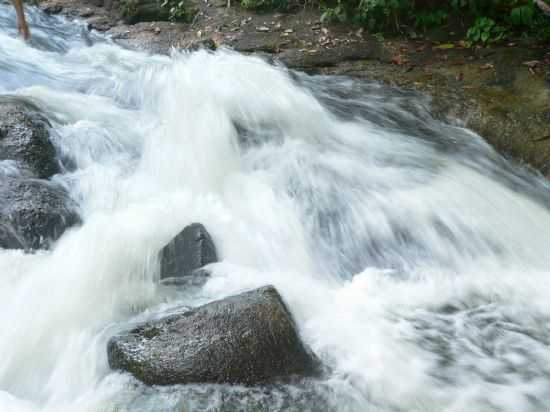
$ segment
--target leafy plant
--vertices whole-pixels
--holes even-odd
[[[505,37],[506,32],[505,28],[497,24],[493,19],[486,17],[478,17],[473,26],[468,29],[467,33],[467,37],[470,42],[475,43],[480,43],[484,44],[497,42],[501,40]]]
[[[379,29],[393,25],[399,27],[401,16],[411,4],[411,0],[337,0],[337,3],[331,6],[323,5],[324,12],[322,16],[322,20],[335,21],[335,20],[344,21],[353,21],[372,29]]]
[[[510,19],[511,23],[515,26],[532,26],[534,20],[535,12],[534,4],[533,3],[525,5],[513,8],[510,13]]]
[[[161,4],[162,8],[168,9],[169,13],[169,21],[182,21],[187,19],[187,11],[185,7],[185,3],[184,0],[164,0]]]
[[[351,21],[366,27],[373,32],[378,32],[389,29],[399,29],[404,25],[413,25],[419,28],[427,29],[445,24],[449,19],[451,15],[468,17],[472,15],[475,19],[475,23],[468,29],[467,38],[470,43],[485,44],[496,42],[505,38],[508,34],[521,32],[525,36],[535,36],[541,39],[550,39],[550,16],[545,16],[542,11],[535,3],[541,0],[362,0],[319,0],[324,12],[322,16],[322,21]],[[240,0],[245,4],[252,2],[268,6],[270,2],[291,1],[293,0]]]
[[[135,0],[123,0],[121,3],[121,8],[122,16],[126,18],[131,18],[137,14],[137,1]]]

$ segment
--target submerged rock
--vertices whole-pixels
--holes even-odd
[[[203,225],[198,223],[194,223],[184,228],[168,245],[161,250],[161,279],[179,277],[183,277],[188,275],[208,264],[217,262],[217,253],[212,238]]]
[[[108,344],[108,357],[110,368],[128,371],[140,380],[148,384],[223,383],[252,385],[266,382],[275,378],[293,375],[315,375],[319,369],[318,359],[301,341],[293,319],[276,289],[272,285],[213,302],[188,311],[145,323],[126,333],[113,337]]]
[[[48,246],[49,242],[56,240],[61,236],[66,229],[80,221],[75,206],[68,196],[67,192],[59,185],[44,180],[34,179],[4,179],[0,184],[0,246],[7,248],[17,248],[34,249]]]
[[[14,230],[6,224],[0,222],[0,248],[11,249],[20,249],[24,248],[24,244],[17,236]]]
[[[0,98],[0,160],[15,160],[21,168],[29,171],[38,178],[48,178],[55,174],[61,172],[55,149],[50,140],[49,129],[49,123],[36,106],[22,98],[5,98]]]

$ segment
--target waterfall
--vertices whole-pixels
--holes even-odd
[[[227,50],[157,56],[126,50],[105,37],[88,32],[82,24],[30,11],[34,39],[27,45],[16,37],[13,8],[0,3],[0,94],[25,97],[39,107],[52,124],[51,137],[65,169],[52,179],[70,190],[84,223],[69,230],[49,249],[33,253],[0,249],[0,411],[108,411],[227,410],[442,411],[545,411],[550,400],[550,188],[547,181],[505,161],[474,132],[433,119],[427,97],[374,82],[300,74]],[[322,378],[253,388],[210,385],[147,387],[125,374],[109,370],[105,342],[118,331],[178,305],[194,306],[269,283],[276,286],[292,311],[303,338],[331,372]],[[223,261],[212,266],[210,280],[201,288],[168,287],[159,283],[158,251],[187,224],[201,221],[210,231]],[[0,160],[0,179],[18,173],[12,162]]]

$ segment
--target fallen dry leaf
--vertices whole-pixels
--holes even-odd
[[[398,55],[393,57],[392,56],[391,63],[397,65],[402,65],[403,63],[402,59],[400,55]]]
[[[489,70],[494,69],[494,65],[490,63],[487,63],[480,66],[481,71],[482,70]]]

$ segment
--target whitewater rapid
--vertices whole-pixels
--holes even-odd
[[[155,56],[126,50],[78,24],[30,10],[33,40],[27,45],[16,37],[13,8],[0,3],[0,95],[26,96],[38,105],[52,123],[52,139],[67,170],[53,179],[65,186],[77,202],[84,224],[66,232],[51,250],[29,254],[12,250],[0,250],[0,411],[214,411],[247,410],[439,412],[547,411],[550,394],[550,189],[547,181],[506,162],[472,132],[431,118],[428,98],[375,83],[299,74],[227,50]],[[105,343],[114,333],[179,305],[194,306],[268,283],[275,284],[293,312],[305,341],[331,370],[322,379],[258,388],[201,385],[148,388],[125,374],[108,370]],[[203,288],[182,289],[158,284],[158,251],[187,224],[201,221],[213,236],[223,262],[211,266],[212,277]],[[0,178],[17,173],[11,163],[0,160]]]

